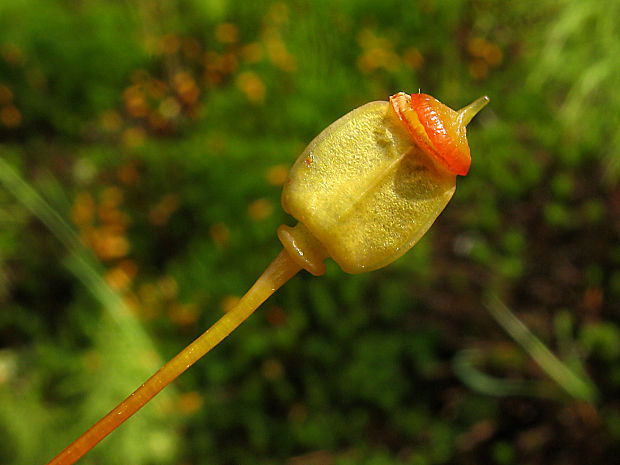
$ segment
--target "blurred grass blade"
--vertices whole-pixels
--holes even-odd
[[[103,279],[101,267],[96,259],[89,250],[85,247],[76,233],[57,211],[52,208],[4,159],[0,157],[0,182],[17,200],[43,223],[66,248],[69,254],[65,263],[73,274],[86,286],[117,324],[126,337],[131,339],[135,347],[156,354],[157,352],[152,342],[123,300]],[[159,356],[154,358],[151,368],[157,368],[161,363]]]
[[[565,364],[556,357],[510,310],[496,295],[491,295],[484,306],[494,318],[508,333],[534,360],[550,377],[572,397],[589,402],[595,402],[598,396],[597,389],[591,380],[579,376]]]
[[[515,379],[500,378],[488,375],[475,366],[483,357],[482,351],[475,349],[468,349],[458,352],[453,361],[453,369],[456,375],[471,389],[483,394],[497,397],[512,396],[524,396],[549,397],[537,382]]]

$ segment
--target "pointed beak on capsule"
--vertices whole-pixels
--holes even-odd
[[[484,96],[479,98],[470,104],[463,108],[458,111],[458,120],[460,125],[467,126],[476,115],[488,104],[490,100],[488,96]]]

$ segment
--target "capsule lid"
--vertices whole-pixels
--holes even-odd
[[[466,126],[481,109],[489,102],[489,98],[485,96],[478,99],[471,104],[458,111],[454,110],[440,102],[432,96],[421,93],[408,95],[401,92],[390,97],[390,103],[399,119],[419,148],[437,161],[445,168],[456,175],[467,175],[471,162],[471,157],[466,135]]]

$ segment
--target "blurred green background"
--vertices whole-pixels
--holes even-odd
[[[456,196],[426,237],[408,254],[387,268],[366,275],[346,276],[332,261],[324,278],[300,273],[228,339],[82,460],[84,464],[496,464],[609,464],[620,456],[620,92],[620,3],[591,0],[460,1],[328,0],[255,1],[211,0],[1,0],[0,5],[0,464],[44,464],[213,322],[245,292],[281,247],[274,232],[281,223],[294,224],[279,208],[280,189],[288,168],[314,135],[340,116],[367,101],[381,100],[398,91],[430,93],[455,109],[486,93],[492,102],[468,128],[473,161],[469,176],[459,179]]]

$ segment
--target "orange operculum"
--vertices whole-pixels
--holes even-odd
[[[438,161],[441,165],[454,174],[463,175],[467,174],[471,163],[470,151],[467,143],[465,126],[458,120],[458,113],[427,94],[414,94],[410,96],[402,92],[390,97],[390,102],[399,119],[403,124],[414,141],[420,149]]]

